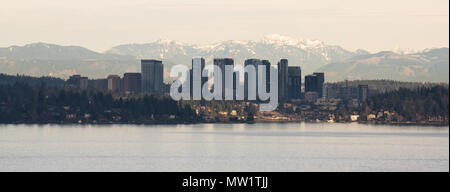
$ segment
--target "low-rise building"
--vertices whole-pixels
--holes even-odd
[[[374,114],[370,114],[368,115],[367,116],[367,120],[372,120],[376,119],[376,115]]]
[[[305,95],[305,100],[308,102],[314,103],[318,98],[319,96],[317,92],[306,92]]]
[[[359,115],[350,115],[351,122],[352,121],[357,121],[359,119]]]

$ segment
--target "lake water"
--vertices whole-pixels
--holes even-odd
[[[356,124],[288,123],[272,124],[210,124],[188,125],[0,125],[0,171],[444,171],[449,172],[449,127],[368,125]]]

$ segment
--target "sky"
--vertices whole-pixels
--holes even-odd
[[[7,47],[13,45],[23,45],[35,42],[43,42],[64,45],[79,45],[101,53],[116,45],[132,43],[149,43],[161,38],[196,44],[204,44],[230,40],[259,40],[267,34],[276,34],[305,39],[319,39],[330,45],[339,45],[348,50],[364,49],[373,52],[398,48],[421,50],[427,48],[449,46],[449,0],[302,0],[113,0],[0,0],[0,47]]]

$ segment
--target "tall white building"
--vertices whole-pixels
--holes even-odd
[[[233,67],[234,69],[234,60],[231,58],[214,58],[213,63],[216,66],[220,69],[221,77],[222,96],[223,100],[225,97],[225,93],[226,89],[225,84],[226,78],[233,78],[233,87],[232,90],[228,90],[233,92],[233,95],[235,95],[234,93],[236,88],[234,85],[236,85],[236,77],[235,73],[230,77],[226,77],[225,70],[225,66],[228,65]],[[214,79],[214,85],[216,85],[219,83],[218,78],[217,80],[215,76]],[[218,74],[220,72],[218,71],[214,71],[214,75]],[[217,87],[215,86],[214,86],[215,88]]]
[[[190,95],[196,100],[200,100],[201,98],[201,93],[203,84],[207,82],[208,78],[206,77],[202,77],[202,71],[204,70],[205,66],[205,59],[201,57],[194,57],[192,60],[192,68],[190,72]],[[198,76],[194,76],[194,69],[197,70],[195,73]],[[195,84],[195,89],[194,87]]]
[[[250,66],[250,65],[254,67],[255,71],[255,77],[253,81],[255,81],[255,87],[254,91],[255,96],[257,95],[258,91],[258,66],[263,64],[261,60],[259,59],[247,59],[246,61],[245,59],[244,65],[245,67]],[[250,94],[249,91],[252,91],[251,86],[249,90],[249,85],[250,79],[249,74],[245,73],[244,76],[244,96],[245,100],[248,100]]]

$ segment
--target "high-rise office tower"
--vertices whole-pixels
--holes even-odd
[[[305,76],[305,93],[308,92],[315,92],[317,93],[319,98],[323,97],[323,93],[324,77],[324,73],[316,73],[318,72],[314,73],[315,74]]]
[[[365,102],[367,100],[368,94],[368,85],[360,85],[358,86],[359,94],[358,98],[361,103]]]
[[[318,90],[317,90],[319,98],[322,98],[323,96],[323,88],[325,77],[324,78],[324,73],[322,72],[314,72],[313,75],[316,75],[318,78]]]
[[[141,92],[141,74],[139,73],[125,73],[123,77],[123,91],[130,93],[136,94]]]
[[[299,99],[301,95],[301,68],[298,66],[292,66],[288,67],[288,98],[291,99]]]
[[[119,92],[120,90],[120,82],[121,80],[119,76],[117,75],[110,75],[107,77],[108,81],[108,91],[115,92]]]
[[[305,93],[310,92],[317,92],[318,94],[318,77],[315,75],[306,75],[305,78]]]
[[[163,66],[162,62],[163,61],[150,59],[151,60],[141,60],[141,80],[142,78],[141,87],[141,91],[144,93],[162,93],[163,83]]]
[[[288,60],[286,59],[282,59],[278,62],[277,66],[278,70],[278,96],[280,101],[284,101],[287,100],[288,94],[288,89],[287,85],[288,81]]]
[[[222,78],[221,76],[222,83],[221,81],[222,89],[222,97],[224,100],[225,96],[225,89],[226,91],[225,84],[225,66],[230,65],[234,68],[234,60],[231,58],[215,58],[214,61],[214,65],[218,67],[221,71],[220,70]],[[233,97],[235,94],[236,85],[235,87],[236,80],[236,76],[234,72],[232,76],[233,77],[226,77],[229,78],[233,78],[233,87],[230,91],[234,92],[233,93]],[[214,85],[217,85],[218,82],[215,76],[214,78]],[[218,71],[214,71],[214,73],[215,75],[219,73]],[[214,86],[214,90],[215,88],[217,86]]]
[[[255,95],[256,97],[258,94],[258,66],[261,65],[262,65],[262,61],[259,59],[246,59],[244,63],[244,67],[251,66],[253,66],[255,70],[255,92],[256,90]],[[247,100],[250,93],[249,92],[249,80],[250,82],[249,76],[250,78],[249,74],[245,73],[244,74],[244,99]]]
[[[201,97],[202,88],[203,84],[207,82],[208,81],[208,77],[202,77],[202,73],[205,67],[205,59],[201,57],[194,57],[192,60],[192,67],[190,71],[189,70],[190,76],[190,96],[193,97],[194,85],[195,84],[196,86],[199,85],[198,90],[195,90],[198,95],[200,98],[196,98],[199,99],[201,99]],[[193,72],[194,68],[198,70],[199,71],[196,71],[197,76],[193,76]]]
[[[265,75],[266,81],[266,92],[270,92],[270,73],[271,65],[269,61],[267,60],[262,60],[262,65],[265,66],[265,71],[266,71]]]

